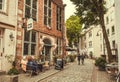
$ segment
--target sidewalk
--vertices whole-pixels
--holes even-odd
[[[116,82],[116,81],[112,79],[114,78],[111,78],[109,74],[105,71],[100,71],[95,65],[94,67],[92,77],[91,82]]]

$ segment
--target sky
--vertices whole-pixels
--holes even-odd
[[[72,15],[73,15],[75,11],[75,7],[72,3],[72,2],[69,1],[71,0],[63,0],[63,3],[66,4],[65,11],[65,21]]]

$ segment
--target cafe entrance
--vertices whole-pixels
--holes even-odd
[[[42,59],[43,63],[45,61],[50,61],[51,53],[51,46],[52,48],[51,41],[49,39],[45,39],[43,40],[44,44],[42,52],[43,60]]]

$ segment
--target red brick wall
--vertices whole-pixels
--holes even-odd
[[[62,5],[60,6],[63,7],[62,0],[57,0],[57,3],[56,1],[52,0],[55,2],[52,2],[52,24],[51,25],[52,29],[48,29],[44,24],[44,3],[43,5],[44,1],[45,0],[38,0],[38,21],[36,22],[34,22],[34,30],[38,30],[36,31],[39,32],[47,34],[51,36],[53,36],[61,38],[63,37],[63,34],[61,30],[61,32],[56,30],[56,6],[58,2],[58,5]],[[18,30],[17,31],[22,34],[20,36],[18,33],[17,38],[17,46],[16,51],[17,49],[16,54],[19,55],[21,54],[22,56],[22,51],[23,45],[22,47],[23,43],[23,36],[24,28],[21,28],[23,27],[19,25],[22,25],[22,20],[18,20],[18,29],[17,27]],[[18,19],[20,16],[21,19],[24,18],[24,14],[23,16],[24,12],[24,0],[18,0],[18,11],[21,10],[22,12],[23,13],[18,13]],[[64,9],[63,11],[63,16],[64,14]],[[62,19],[64,20],[64,18]],[[64,25],[64,21],[63,22]],[[62,27],[64,27],[63,25]],[[38,46],[40,46],[39,44]]]

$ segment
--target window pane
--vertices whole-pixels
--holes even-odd
[[[36,17],[37,11],[33,9],[32,12],[32,16],[33,20],[36,20]]]
[[[44,6],[44,15],[47,15],[47,8],[48,7]]]
[[[47,0],[44,0],[44,5],[47,5]]]
[[[51,25],[51,19],[50,17],[48,21],[49,25],[50,27]]]
[[[2,10],[2,4],[0,2],[0,10]]]
[[[44,24],[47,25],[47,18],[48,17],[44,16]]]
[[[36,42],[36,32],[32,32],[32,42]]]
[[[28,49],[29,45],[28,43],[24,43],[24,55],[28,55],[28,51],[29,47]]]
[[[30,32],[26,30],[25,29],[24,36],[24,41],[29,41],[30,37]]]
[[[2,3],[2,0],[0,0],[0,3]]]
[[[25,16],[26,18],[30,18],[30,7],[26,6],[25,7]]]
[[[49,0],[49,6],[51,9],[51,0]]]
[[[26,4],[29,5],[31,4],[31,0],[26,0]]]
[[[36,44],[31,44],[31,55],[35,55],[35,50]]]
[[[33,0],[33,8],[36,9],[37,9],[37,0]]]
[[[49,17],[51,17],[51,9],[49,9]]]

